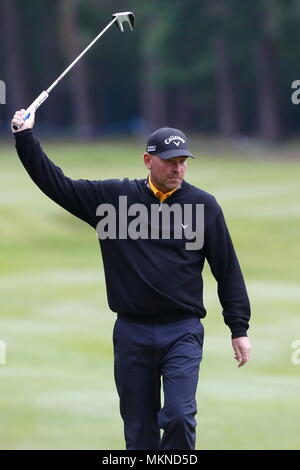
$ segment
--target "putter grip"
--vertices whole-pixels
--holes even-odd
[[[29,118],[32,111],[36,111],[41,104],[47,99],[49,95],[47,91],[43,91],[30,106],[26,109],[25,113],[24,120],[27,120]],[[17,130],[20,129],[21,126],[19,126],[15,124],[12,125],[13,130]]]

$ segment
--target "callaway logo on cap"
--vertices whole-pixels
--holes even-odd
[[[184,156],[194,158],[188,149],[187,140],[185,134],[181,131],[177,129],[166,127],[162,127],[150,135],[147,143],[146,150],[149,154],[156,155],[163,159],[167,159],[180,156]]]

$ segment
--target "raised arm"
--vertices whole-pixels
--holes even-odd
[[[25,111],[21,110],[16,112],[13,118],[12,123],[22,124],[20,130],[14,132],[16,140],[16,147],[20,160],[31,178],[40,189],[50,198],[69,212],[89,224],[95,228],[96,224],[96,208],[103,200],[101,181],[84,179],[74,180],[64,175],[63,171],[50,160],[44,152],[38,140],[34,135],[33,131],[34,121],[34,114],[31,115],[27,121],[23,119]]]

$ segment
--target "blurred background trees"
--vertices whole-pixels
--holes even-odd
[[[2,136],[7,133],[10,117],[16,109],[28,106],[39,93],[50,85],[54,80],[108,22],[113,11],[132,10],[136,16],[136,32],[122,35],[113,27],[59,85],[46,103],[38,111],[38,124],[42,132],[54,135],[75,135],[85,138],[107,133],[133,133],[146,132],[165,124],[200,133],[216,133],[226,136],[248,135],[274,141],[296,132],[299,125],[299,111],[291,102],[291,82],[300,78],[298,48],[300,41],[300,7],[297,0],[257,0],[242,3],[235,0],[92,0],[0,0],[0,79],[5,81],[7,89],[7,105],[0,105],[0,128]]]

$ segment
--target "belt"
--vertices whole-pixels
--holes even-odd
[[[119,314],[118,312],[117,317],[126,320],[138,323],[147,324],[151,324],[155,323],[160,324],[166,324],[186,319],[191,318],[199,318],[200,320],[200,316],[196,314],[174,315],[170,315],[166,316],[162,315],[149,316],[129,315]]]

